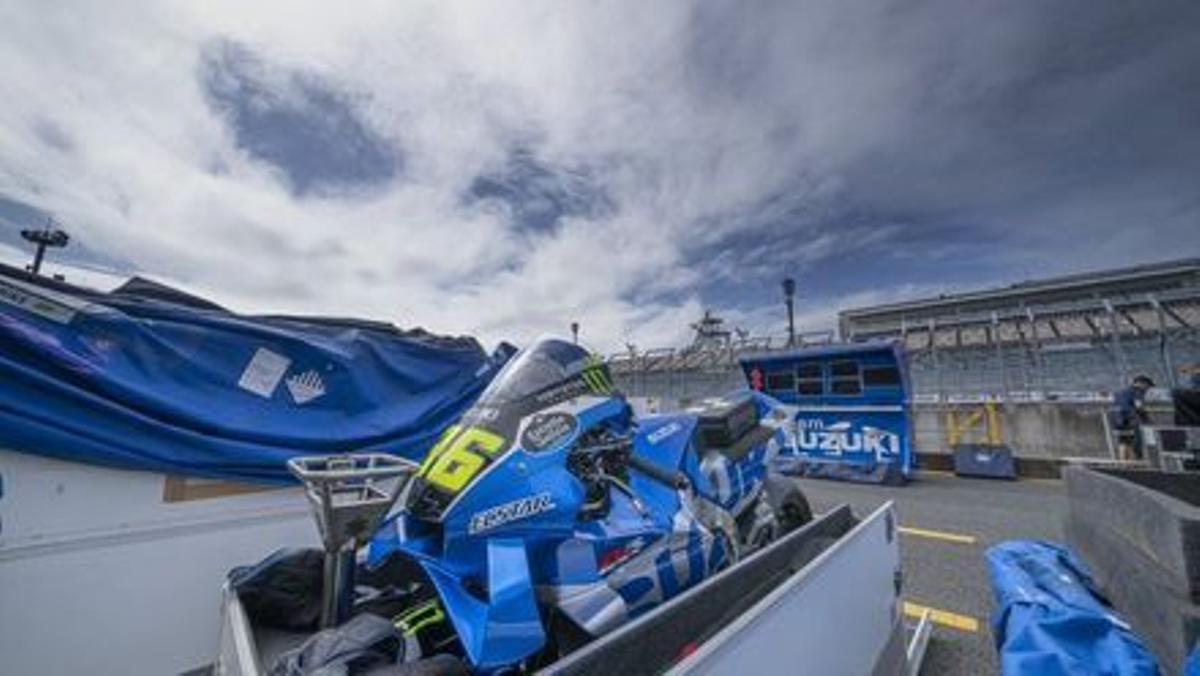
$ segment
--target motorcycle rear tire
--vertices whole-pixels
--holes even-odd
[[[779,536],[787,534],[812,520],[812,511],[807,499],[803,492],[794,480],[784,477],[772,477],[767,479],[766,488],[768,499],[779,523]]]

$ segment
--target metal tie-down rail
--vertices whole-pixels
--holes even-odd
[[[419,467],[415,462],[386,454],[361,454],[294,458],[288,461],[288,470],[303,483],[325,552],[321,622],[322,629],[335,626],[347,618],[352,595],[356,551],[368,541]]]

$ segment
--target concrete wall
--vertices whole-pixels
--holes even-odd
[[[1008,445],[1018,457],[1054,459],[1063,458],[1111,458],[1104,419],[1111,411],[1108,403],[1042,402],[998,404],[1002,442]],[[918,453],[949,453],[949,424],[946,416],[951,406],[943,404],[919,404],[914,407],[915,442]],[[1172,424],[1173,411],[1169,404],[1160,403],[1149,406],[1152,424]],[[983,426],[979,425],[961,437],[966,442],[979,442],[985,439]],[[959,405],[960,411],[968,411],[972,405]]]
[[[1020,457],[1052,458],[1075,457],[1108,457],[1109,453],[1102,416],[1108,408],[1100,404],[1055,403],[1014,403],[997,405],[1001,430],[1000,439]],[[940,404],[920,404],[913,408],[916,450],[923,453],[950,452],[948,442],[950,429],[947,418],[951,406]],[[964,442],[981,442],[985,440],[984,428],[981,423],[961,436]],[[960,421],[966,412],[979,405],[958,406]]]

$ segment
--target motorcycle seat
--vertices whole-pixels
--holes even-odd
[[[704,444],[701,437],[695,447],[698,453],[719,452],[731,461],[739,461],[745,457],[755,448],[767,442],[776,431],[772,428],[757,424],[754,428],[745,433],[731,445],[712,446]]]
[[[719,399],[707,400],[693,410],[697,417],[697,427],[699,440],[705,448],[728,447],[733,446],[760,423],[759,414],[754,401],[748,397],[729,397]]]

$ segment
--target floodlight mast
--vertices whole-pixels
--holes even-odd
[[[791,347],[795,346],[794,305],[795,287],[796,287],[795,280],[789,277],[783,280],[783,287],[788,319],[788,346]]]
[[[36,246],[33,262],[27,269],[35,275],[39,274],[47,248],[63,248],[69,243],[69,235],[63,230],[56,228],[52,219],[47,219],[46,224],[40,229],[25,229],[20,232],[22,238]]]

